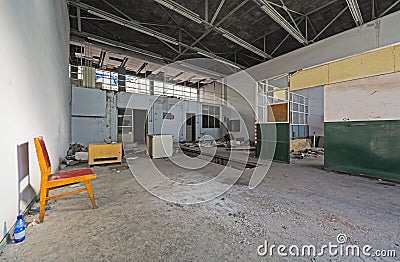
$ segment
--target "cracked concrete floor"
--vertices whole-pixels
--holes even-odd
[[[376,249],[384,249],[395,250],[400,257],[400,203],[399,199],[400,185],[360,177],[328,172],[313,166],[294,164],[289,165],[274,163],[263,181],[256,189],[250,191],[246,174],[226,193],[214,200],[199,204],[191,205],[172,204],[159,199],[149,193],[139,185],[129,170],[122,170],[118,173],[105,166],[94,168],[99,177],[92,182],[98,209],[92,209],[86,193],[61,198],[51,204],[51,210],[47,211],[44,222],[28,228],[26,241],[18,244],[9,244],[0,257],[2,261],[168,261],[290,261],[295,260],[314,261],[340,261],[344,259],[337,256],[308,257],[304,258],[280,257],[275,252],[273,257],[260,257],[257,253],[257,248],[267,240],[269,244],[284,245],[314,245],[319,247],[330,242],[336,243],[336,237],[339,233],[346,234],[348,244],[369,245]],[[165,171],[172,179],[184,180],[185,171],[166,160],[154,160],[157,166]],[[200,177],[214,176],[224,167],[212,163],[195,173]],[[347,256],[346,260],[385,261],[395,261],[397,258],[352,258]],[[37,214],[26,218],[27,222],[37,219]],[[192,179],[193,172],[188,172],[188,178]]]

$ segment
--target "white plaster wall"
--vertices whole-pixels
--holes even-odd
[[[227,93],[227,100],[230,107],[234,108],[234,110],[230,110],[230,119],[235,120],[242,119],[241,123],[240,132],[233,132],[234,137],[242,137],[246,140],[251,139],[253,142],[255,138],[254,133],[254,128],[256,116],[257,108],[256,102],[257,88],[257,83],[247,72],[243,71],[236,74],[228,76],[227,81],[228,88]],[[240,117],[236,115],[240,113]]]
[[[396,120],[400,120],[400,73],[394,73],[338,83],[325,86],[325,122],[358,121]]]
[[[400,11],[394,13],[361,26],[323,40],[268,61],[255,66],[246,70],[256,81],[262,80],[285,73],[292,72],[309,67],[354,55],[381,47],[400,42]]]
[[[53,170],[57,168],[60,156],[65,155],[68,148],[70,129],[70,109],[71,91],[68,74],[69,36],[69,25],[66,2],[61,0],[33,0],[29,1],[21,0],[1,0],[0,5],[0,34],[3,38],[0,42],[0,56],[2,60],[0,67],[0,85],[2,121],[0,135],[2,139],[0,155],[1,163],[0,202],[0,220],[3,236],[14,224],[18,211],[19,194],[18,190],[17,145],[29,141],[30,173],[30,184],[37,193],[40,186],[40,174],[34,146],[33,138],[40,135],[44,136],[53,166]]]

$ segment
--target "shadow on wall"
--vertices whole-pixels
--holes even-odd
[[[19,215],[27,208],[34,198],[36,194],[30,183],[29,166],[29,149],[28,142],[16,146],[17,148],[18,170],[18,190],[19,194],[18,203],[18,209]]]
[[[3,233],[3,237],[7,235],[8,231],[7,228],[7,224],[8,223],[4,222]]]

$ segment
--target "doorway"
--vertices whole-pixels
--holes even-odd
[[[186,142],[192,142],[196,141],[196,118],[195,113],[186,113]]]

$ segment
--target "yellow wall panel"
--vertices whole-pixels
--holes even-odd
[[[397,45],[373,51],[355,56],[332,62],[331,63],[300,71],[290,76],[290,90],[293,91],[318,86],[358,79],[385,74],[389,74],[395,72],[400,72],[400,45]]]
[[[395,55],[395,72],[400,72],[400,46],[396,46],[394,51]]]
[[[324,85],[329,83],[328,82],[328,65],[324,65],[316,67],[300,71],[294,74],[290,77],[290,90],[293,91],[306,88]]]
[[[387,48],[359,55],[338,61],[329,64],[329,83],[335,83],[367,77],[377,75],[390,73],[394,72],[394,47]]]

